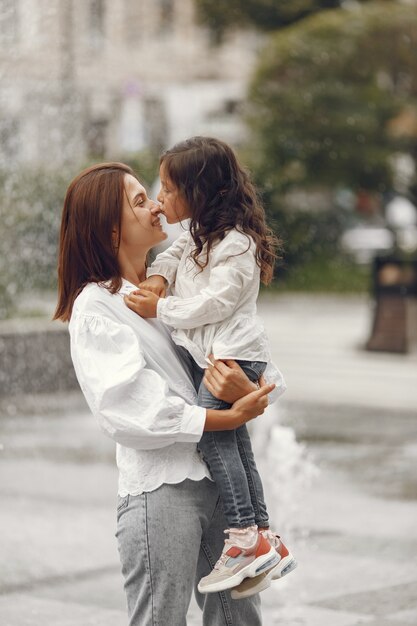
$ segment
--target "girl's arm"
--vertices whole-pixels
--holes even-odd
[[[70,324],[71,353],[78,381],[90,407],[104,433],[122,445],[133,448],[147,450],[165,447],[176,442],[198,442],[204,430],[233,429],[262,413],[267,402],[266,395],[271,386],[266,386],[261,394],[248,396],[227,411],[215,411],[189,404],[182,398],[170,394],[167,383],[154,371],[148,368],[136,336],[130,327],[100,315],[81,315],[73,317]]]
[[[148,279],[153,276],[162,276],[167,282],[168,286],[172,285],[175,282],[178,266],[186,245],[190,237],[189,231],[185,231],[181,236],[176,239],[170,247],[162,253],[158,254],[155,260],[147,270],[146,274]],[[147,289],[146,281],[140,285]],[[152,281],[148,284],[152,285]]]
[[[186,329],[195,328],[210,323],[214,323],[224,320],[232,315],[242,297],[242,293],[252,285],[254,280],[258,280],[258,272],[253,247],[245,235],[241,235],[238,239],[231,241],[226,238],[216,246],[212,253],[208,286],[202,289],[199,295],[188,298],[182,298],[171,296],[163,299],[150,292],[142,291],[133,292],[124,298],[127,306],[143,317],[157,317],[167,324],[179,329]]]

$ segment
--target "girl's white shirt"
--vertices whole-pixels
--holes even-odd
[[[267,336],[262,322],[257,316],[257,302],[260,280],[260,270],[255,257],[256,247],[252,238],[232,228],[211,250],[207,265],[201,270],[190,255],[196,247],[189,231],[184,232],[167,250],[158,255],[147,272],[148,277],[155,274],[162,275],[168,282],[172,295],[158,301],[157,318],[174,328],[172,336],[175,343],[186,348],[200,367],[205,368],[208,354],[213,353],[216,359],[238,359],[248,361],[261,361],[269,363],[271,359]],[[277,387],[284,392],[285,384],[281,373],[277,369]],[[206,263],[206,251],[204,247],[198,259]]]
[[[157,319],[141,319],[124,304],[123,295],[137,288],[124,279],[121,290],[113,295],[105,287],[92,283],[86,286],[75,301],[69,326],[72,359],[77,377],[88,404],[103,432],[116,441],[116,458],[119,471],[119,496],[134,495],[157,489],[162,483],[179,483],[186,479],[200,480],[211,475],[197,452],[196,444],[202,436],[207,410],[196,405],[196,394],[186,360],[178,353],[167,328]]]

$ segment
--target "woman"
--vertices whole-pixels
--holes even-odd
[[[159,206],[148,198],[145,189],[127,166],[119,163],[94,165],[80,173],[69,186],[63,207],[59,259],[59,297],[55,318],[70,322],[71,352],[75,370],[83,393],[102,430],[116,441],[119,473],[119,488],[117,537],[126,590],[130,626],[184,626],[194,583],[210,572],[223,545],[223,532],[226,526],[217,490],[196,450],[196,445],[204,431],[235,429],[263,412],[274,385],[265,385],[258,390],[241,372],[237,365],[217,363],[206,374],[206,385],[213,394],[232,405],[231,409],[216,411],[195,406],[195,390],[186,357],[178,353],[168,330],[158,321],[141,319],[125,305],[123,298],[145,280],[147,252],[166,237],[159,220]],[[207,626],[258,626],[261,622],[258,596],[234,603],[226,592],[203,596],[196,592],[197,601],[203,612],[203,624]]]

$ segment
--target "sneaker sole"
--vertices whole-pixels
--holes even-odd
[[[254,583],[252,587],[249,587],[242,591],[239,591],[235,588],[231,590],[231,595],[232,599],[237,600],[246,598],[254,595],[263,591],[271,586],[271,580],[270,571],[264,573],[253,579],[248,580],[254,580]]]
[[[252,578],[261,574],[266,570],[269,572],[275,568],[278,560],[278,556],[274,548],[271,547],[268,553],[260,556],[251,563],[229,578],[209,585],[202,586],[198,585],[198,590],[202,593],[213,593],[230,589],[237,586],[246,578]]]
[[[288,557],[283,558],[276,567],[272,569],[271,575],[271,579],[274,580],[281,578],[286,575],[292,571],[296,568],[298,564],[295,558],[290,554],[286,556]]]
[[[237,600],[249,597],[263,591],[271,586],[271,581],[281,578],[288,574],[296,568],[298,564],[295,558],[290,554],[280,561],[278,565],[258,576],[259,580],[257,581],[254,580],[254,585],[242,591],[238,591],[237,589],[232,589],[231,594],[232,599]]]

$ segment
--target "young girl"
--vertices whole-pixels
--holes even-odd
[[[160,162],[161,189],[158,200],[169,224],[190,218],[190,228],[177,239],[170,248],[158,256],[147,272],[147,280],[140,285],[141,289],[125,297],[126,304],[143,317],[156,317],[174,328],[173,340],[191,355],[199,388],[198,403],[205,408],[225,408],[231,406],[214,398],[202,380],[210,355],[217,360],[235,360],[254,384],[264,375],[277,384],[277,396],[285,390],[285,384],[279,371],[271,364],[266,334],[255,313],[260,280],[267,285],[272,280],[276,240],[266,225],[264,211],[248,175],[238,162],[233,150],[223,142],[209,137],[195,137],[178,144],[162,155]],[[279,538],[269,530],[269,521],[260,477],[256,467],[246,425],[235,430],[204,433],[198,446],[220,491],[229,529],[223,552],[211,573],[200,581],[198,588],[203,593],[216,592],[234,587],[233,597],[244,597],[269,586],[271,578],[278,578],[295,568],[296,562]],[[210,372],[211,384],[215,386],[215,369]],[[164,297],[167,286],[173,295]]]

